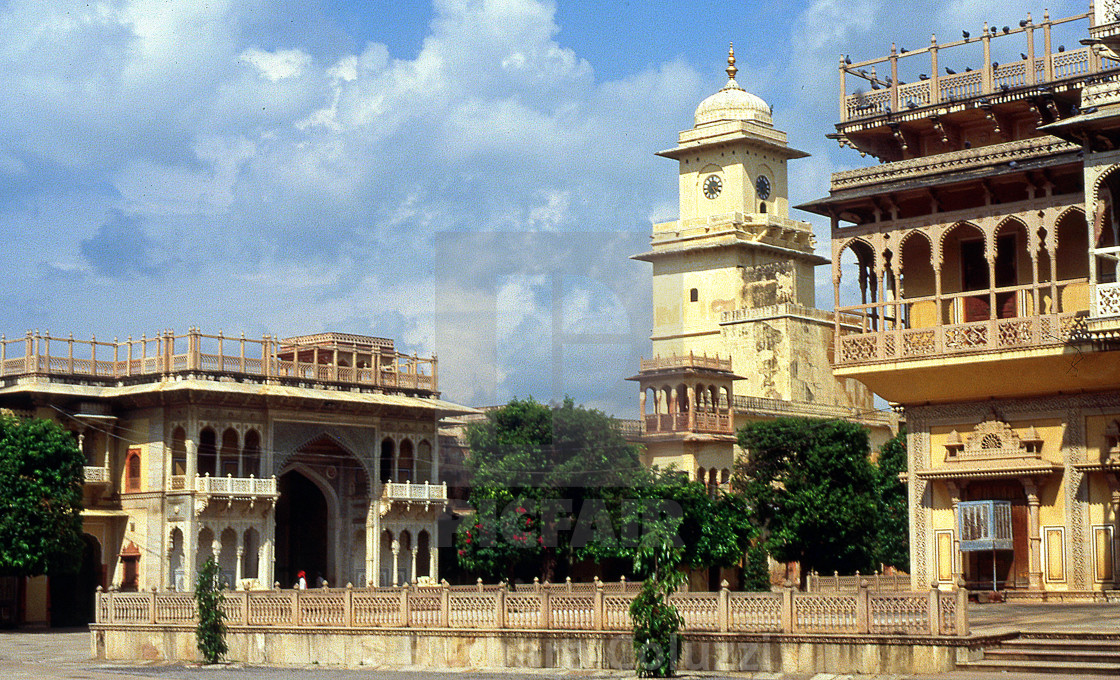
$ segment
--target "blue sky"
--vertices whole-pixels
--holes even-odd
[[[675,166],[653,153],[674,145],[677,132],[690,126],[695,105],[722,85],[727,42],[735,41],[741,84],[771,103],[792,144],[814,155],[792,165],[792,203],[826,194],[829,173],[871,162],[824,139],[836,119],[836,61],[842,52],[859,59],[885,55],[891,43],[924,45],[934,30],[947,41],[985,21],[1013,25],[1030,10],[1039,21],[1043,6],[1015,0],[998,5],[969,0],[647,3],[544,2],[539,0],[438,0],[434,3],[318,0],[40,2],[0,1],[0,257],[6,281],[0,296],[0,330],[12,338],[32,329],[104,338],[198,325],[208,332],[287,335],[333,330],[393,337],[401,348],[439,355],[441,387],[448,399],[481,406],[531,394],[543,401],[565,395],[627,418],[637,413],[633,384],[623,382],[649,347],[649,265],[625,258],[645,248],[651,222],[676,218]],[[1068,16],[1088,9],[1084,2],[1052,2],[1052,17]],[[818,300],[829,304],[828,273],[818,270]],[[827,226],[814,219],[821,253],[828,255]]]

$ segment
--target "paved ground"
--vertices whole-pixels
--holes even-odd
[[[108,663],[89,659],[89,634],[85,629],[44,631],[0,631],[0,677],[4,680],[259,680],[269,679],[294,680],[542,680],[546,678],[560,678],[576,680],[615,680],[634,677],[633,673],[623,672],[536,670],[470,670],[448,671],[328,668],[316,666],[283,668],[236,665],[209,667],[181,664]],[[1001,632],[1007,630],[1093,631],[1120,632],[1120,605],[1096,604],[999,604],[970,606],[973,632]],[[778,676],[767,674],[685,673],[681,677],[702,680],[725,678],[767,680],[839,680],[853,676],[827,674]],[[876,680],[1013,680],[1007,673],[980,673],[960,671],[938,675],[874,676]],[[1014,680],[1051,680],[1057,676],[1019,674]],[[1062,675],[1065,680],[1080,680],[1080,676]],[[862,680],[870,680],[873,676],[858,676]]]

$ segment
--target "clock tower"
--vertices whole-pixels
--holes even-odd
[[[814,268],[829,261],[815,254],[811,224],[789,217],[787,162],[808,155],[788,145],[786,134],[774,127],[770,106],[738,85],[733,48],[728,55],[727,84],[696,107],[693,127],[679,134],[677,147],[658,153],[679,163],[679,220],[653,225],[650,250],[632,257],[652,264],[653,307],[652,359],[642,360],[640,373],[631,379],[640,383],[646,464],[673,465],[712,485],[727,484],[735,455],[735,429],[750,420],[780,416],[847,417],[869,426],[875,443],[889,439],[898,419],[875,410],[871,393],[858,382],[836,380],[831,371],[829,349],[833,335],[834,313],[814,308]]]

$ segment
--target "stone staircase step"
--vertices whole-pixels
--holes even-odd
[[[1075,662],[1061,661],[1012,660],[1000,659],[991,661],[986,658],[982,660],[969,662],[958,665],[958,670],[985,672],[1024,673],[1074,675],[1086,675],[1116,677],[1120,676],[1120,663],[1110,663],[1079,661]]]
[[[1087,648],[1068,648],[1064,649],[1046,648],[1030,645],[1006,645],[987,649],[984,653],[984,661],[1008,660],[1029,661],[1079,662],[1113,663],[1120,664],[1120,649],[1106,650]]]

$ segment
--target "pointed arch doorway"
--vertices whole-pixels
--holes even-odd
[[[283,588],[293,587],[299,570],[306,571],[308,584],[313,586],[316,574],[322,574],[328,578],[328,506],[326,498],[315,482],[298,469],[293,469],[282,475],[278,481],[280,495],[276,507],[276,578]]]

